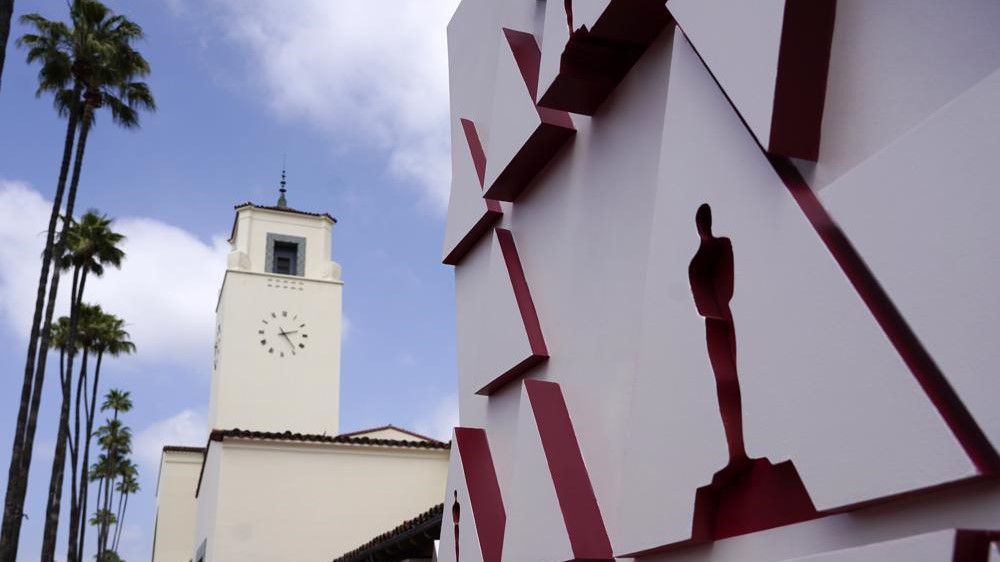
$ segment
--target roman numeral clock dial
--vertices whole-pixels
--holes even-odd
[[[279,312],[271,312],[262,319],[258,332],[259,344],[264,351],[270,355],[280,358],[288,356],[294,356],[305,351],[308,340],[307,326],[305,322],[300,319],[298,315],[290,314],[286,309]]]

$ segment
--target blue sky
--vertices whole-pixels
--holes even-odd
[[[273,203],[283,154],[287,154],[290,203],[297,208],[330,212],[340,220],[334,231],[334,257],[344,268],[344,310],[349,324],[343,348],[341,426],[344,431],[392,422],[444,437],[456,414],[452,271],[440,263],[443,216],[449,182],[445,26],[456,2],[416,0],[299,0],[293,13],[281,0],[166,0],[158,2],[109,2],[145,27],[148,39],[140,46],[154,69],[149,80],[161,109],[136,132],[121,131],[102,117],[87,149],[78,208],[96,208],[119,219],[120,229],[129,237],[124,268],[93,284],[90,299],[127,319],[140,353],[105,365],[106,385],[130,389],[137,408],[126,418],[136,434],[136,456],[142,467],[143,492],[131,502],[121,554],[133,562],[150,556],[157,452],[164,441],[203,444],[211,362],[213,311],[234,204],[245,201]],[[34,98],[36,69],[25,66],[22,52],[10,44],[0,97],[0,359],[7,372],[0,377],[0,462],[6,467],[24,360],[25,340],[49,198],[54,188],[64,128],[47,99]],[[57,406],[52,377],[41,416],[21,553],[24,560],[37,556]],[[18,1],[14,16],[36,10],[58,17],[65,3]]]

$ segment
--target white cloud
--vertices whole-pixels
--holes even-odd
[[[122,270],[109,269],[103,278],[88,280],[85,299],[124,319],[137,348],[139,361],[182,362],[207,370],[210,359],[215,303],[226,261],[228,246],[221,235],[210,244],[179,228],[152,219],[126,217],[116,221],[115,229],[126,236],[123,248],[127,255]],[[24,183],[0,180],[0,316],[12,332],[25,339],[32,318],[40,263],[51,203]],[[68,286],[63,282],[60,289],[62,305],[56,310],[59,315],[66,313]]]
[[[145,468],[144,474],[157,474],[163,446],[168,445],[195,446],[204,446],[207,438],[207,421],[205,415],[192,409],[186,409],[170,417],[156,422],[137,433],[134,439],[134,452],[141,466]]]
[[[450,173],[446,28],[458,0],[301,0],[292,4],[281,0],[213,0],[215,24],[223,30],[225,37],[249,55],[248,65],[265,92],[255,97],[264,100],[281,116],[295,118],[332,134],[337,142],[387,150],[390,170],[398,177],[422,186],[429,202],[439,211],[447,204]]]
[[[453,428],[458,425],[459,417],[459,406],[457,396],[451,395],[440,400],[431,411],[425,413],[423,417],[417,419],[414,424],[414,431],[440,440],[447,441],[451,439]]]

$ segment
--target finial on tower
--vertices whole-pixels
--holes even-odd
[[[277,206],[281,208],[287,208],[286,191],[286,170],[285,159],[283,156],[283,162],[282,169],[279,192],[280,194],[278,199]]]

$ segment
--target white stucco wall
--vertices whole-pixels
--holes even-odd
[[[236,231],[232,243],[234,249],[221,287],[217,310],[216,357],[212,379],[209,418],[210,429],[244,429],[333,435],[339,432],[340,347],[342,332],[342,314],[340,268],[330,257],[332,221],[325,218],[247,207],[238,211]],[[304,276],[272,274],[265,271],[268,233],[306,238]],[[279,332],[293,332],[286,337]]]
[[[230,241],[233,252],[240,252],[246,259],[241,261],[243,269],[260,273],[266,273],[266,247],[268,234],[278,234],[306,238],[305,267],[304,276],[314,278],[339,278],[339,269],[331,265],[333,221],[326,217],[307,215],[254,207],[243,207],[237,211],[235,235]]]
[[[190,559],[195,535],[197,512],[197,503],[195,492],[203,457],[202,453],[183,451],[164,451],[161,458],[159,477],[156,493],[156,517],[152,562],[186,562]]]
[[[206,543],[206,562],[295,560],[305,562],[325,562],[361,545],[372,538],[425,511],[441,501],[447,471],[448,451],[409,448],[226,439],[222,444],[213,441],[199,499],[198,534],[195,544]]]
[[[219,354],[213,378],[209,423],[212,429],[245,429],[334,435],[338,433],[342,288],[341,282],[238,271],[227,271],[217,314],[219,330]],[[288,342],[278,334],[278,329],[299,331]],[[298,348],[297,343],[303,343],[306,348]]]
[[[204,560],[214,560],[215,545],[214,541],[208,542],[205,538],[214,536],[219,523],[219,508],[221,497],[221,490],[222,466],[221,462],[222,452],[221,447],[215,446],[210,446],[206,455],[200,481],[197,487],[197,508],[196,527],[190,557],[194,562],[203,562],[194,555],[204,548]]]

